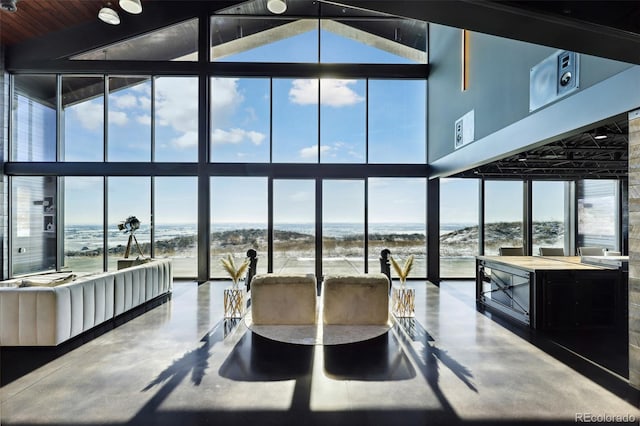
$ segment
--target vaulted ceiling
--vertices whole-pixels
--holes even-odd
[[[284,15],[306,15],[319,9],[317,5],[333,6],[343,4],[387,12],[398,15],[530,42],[640,64],[640,3],[633,1],[532,1],[444,0],[383,1],[379,0],[341,0],[337,1],[289,0],[290,8]],[[110,0],[0,0],[0,4],[16,1],[17,12],[0,11],[0,42],[6,46],[45,36],[50,33],[96,20],[98,10]],[[253,14],[265,9],[266,0],[242,1],[212,0],[202,0],[198,3],[215,10],[237,4],[239,13]],[[143,6],[165,6],[190,3],[186,1],[142,0]],[[115,9],[118,0],[112,0]]]

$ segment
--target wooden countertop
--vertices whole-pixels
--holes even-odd
[[[501,264],[532,272],[540,270],[601,270],[612,269],[593,265],[583,264],[579,256],[549,256],[545,257],[539,256],[476,256],[477,259]]]

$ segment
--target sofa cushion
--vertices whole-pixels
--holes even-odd
[[[389,281],[385,274],[378,273],[336,276],[327,276],[324,281],[323,288],[323,318],[324,324],[343,325],[383,325],[388,322],[389,306]]]
[[[316,280],[314,275],[258,274],[251,281],[251,309],[253,322],[257,325],[303,325],[316,323]]]
[[[43,286],[48,287],[53,287],[74,281],[78,277],[74,274],[70,273],[64,273],[60,274],[51,274],[28,277],[23,279],[19,281],[19,287],[39,287]]]

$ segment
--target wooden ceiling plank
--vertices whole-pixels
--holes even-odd
[[[64,19],[59,15],[60,7],[54,7],[51,5],[38,4],[37,7],[34,3],[29,9],[25,8],[24,12],[30,15],[30,19],[38,21],[41,27],[50,31],[56,31],[61,29],[70,24],[70,22]]]

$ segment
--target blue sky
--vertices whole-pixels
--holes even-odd
[[[475,179],[441,179],[441,223],[478,223],[479,195],[479,181]],[[523,210],[523,183],[519,181],[486,181],[485,188],[485,222],[518,221],[522,220]],[[533,183],[533,207],[532,212],[534,221],[564,220],[564,182],[554,181],[538,181]]]
[[[269,78],[212,78],[211,83],[211,160],[217,162],[268,162],[271,142],[274,162],[309,163],[325,162],[330,163],[366,163],[367,85],[366,80],[330,79],[273,79],[271,90]],[[148,161],[151,157],[151,99],[155,97],[155,161],[179,161],[193,162],[197,160],[197,79],[193,77],[160,77],[155,80],[155,94],[149,80],[110,93],[108,99],[108,156],[110,161]],[[425,163],[425,81],[370,80],[369,85],[369,162]],[[266,222],[266,178],[212,178],[212,212],[213,222]],[[371,222],[420,222],[424,220],[424,179],[409,180],[375,179],[370,182],[370,201],[369,218]],[[66,159],[72,161],[101,161],[105,99],[101,97],[68,107],[65,113]],[[109,178],[109,223],[116,223],[130,215],[136,215],[142,220],[149,217],[150,178]],[[364,216],[364,181],[327,181],[324,185],[324,215],[327,222],[362,221]],[[223,59],[230,61],[272,61],[317,62],[316,50],[318,33],[312,31]],[[274,183],[275,215],[281,222],[307,222],[313,220],[314,181],[278,181]],[[321,31],[323,61],[333,62],[411,63],[405,59],[325,31]],[[156,214],[157,223],[178,223],[195,220],[195,214],[185,214],[185,205],[196,211],[196,182],[177,178],[173,190],[168,177],[162,188],[162,205],[162,215]],[[70,179],[66,187],[67,205],[66,219],[69,224],[94,222],[81,207],[87,192],[101,191],[101,186],[92,180]],[[118,77],[112,77],[109,84],[118,86]]]
[[[211,162],[268,162],[271,146],[274,162],[316,163],[319,155],[321,163],[365,163],[367,136],[370,163],[423,163],[425,159],[425,81],[364,80],[320,79],[212,78],[211,83]],[[195,77],[167,77],[156,78],[154,92],[150,79],[112,91],[108,97],[108,157],[110,161],[148,161],[151,157],[151,136],[155,135],[155,161],[193,162],[197,160],[198,127],[197,118],[198,81]],[[241,61],[317,62],[318,33],[322,43],[320,56],[324,62],[411,63],[405,59],[323,30],[309,32],[218,60]],[[424,179],[370,179],[369,184],[369,222],[420,222],[424,220]],[[212,181],[212,221],[217,222],[266,222],[266,178],[223,178]],[[71,161],[102,161],[105,98],[99,97],[66,108],[63,118],[66,160]],[[156,198],[171,201],[157,204],[156,221],[164,223],[182,223],[195,220],[197,187],[195,179],[165,178],[157,181]],[[130,215],[149,218],[150,178],[111,178],[109,184],[109,222],[114,224]],[[441,222],[475,223],[478,217],[477,181],[446,180],[442,181]],[[364,182],[328,182],[323,195],[325,221],[360,221],[364,194]],[[314,198],[315,186],[309,180],[275,184],[276,214],[284,222],[310,221],[308,211]],[[522,213],[522,185],[513,181],[488,185],[485,215],[488,221],[520,220]],[[97,207],[102,187],[100,179],[68,179],[66,223],[94,223],[101,220],[86,210],[87,200]],[[537,182],[534,186],[534,219],[539,220],[562,220],[562,184]],[[120,87],[124,77],[115,76],[108,81],[112,87]],[[155,116],[155,128],[151,128],[152,112]]]

